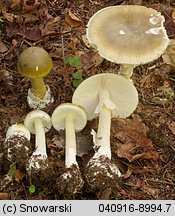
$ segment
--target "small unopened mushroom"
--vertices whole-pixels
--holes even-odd
[[[9,127],[6,133],[6,137],[4,145],[5,154],[6,158],[10,161],[10,163],[16,162],[17,165],[19,170],[23,169],[24,171],[29,158],[29,153],[31,149],[30,138],[30,133],[28,129],[21,123],[17,123],[19,124],[15,124]]]
[[[28,77],[31,81],[31,89],[29,89],[28,94],[27,100],[30,107],[36,109],[36,108],[40,109],[46,107],[49,103],[53,102],[53,99],[49,86],[44,84],[43,77],[44,77],[49,73],[52,68],[52,60],[48,53],[42,48],[34,46],[34,47],[27,48],[27,49],[23,51],[19,57],[17,64],[18,71],[24,76]]]
[[[69,197],[70,196],[75,194],[82,189],[84,183],[82,178],[81,175],[78,164],[76,160],[76,137],[75,132],[81,131],[85,126],[87,122],[87,117],[85,112],[84,109],[77,105],[76,105],[69,103],[64,103],[60,105],[59,105],[54,111],[51,118],[52,119],[52,123],[54,128],[59,131],[65,129],[65,162],[66,172],[62,174],[59,178],[58,183],[58,189],[60,194],[64,194]]]
[[[85,109],[88,115],[88,120],[91,120],[97,116],[99,116],[99,121],[97,133],[93,132],[94,140],[94,147],[95,153],[93,157],[89,161],[85,170],[85,177],[91,191],[92,190],[101,189],[105,187],[111,187],[118,177],[122,175],[118,167],[111,160],[110,138],[110,134],[111,118],[125,118],[129,116],[133,113],[137,106],[138,102],[138,94],[136,89],[132,83],[127,79],[122,76],[116,74],[106,73],[104,74],[99,74],[91,77],[85,80],[78,86],[73,95],[72,102],[81,106]]]
[[[29,160],[28,167],[28,169],[27,167],[29,173],[37,171],[35,172],[39,171],[38,170],[47,168],[48,163],[47,158],[46,146],[45,133],[46,133],[50,130],[52,125],[50,116],[48,114],[41,110],[34,110],[27,114],[27,115],[24,121],[24,125],[27,127],[30,132],[30,133],[35,134],[35,150]]]
[[[122,5],[118,6],[111,6],[100,10],[93,15],[90,19],[87,26],[87,37],[90,43],[98,52],[102,57],[110,61],[121,65],[120,73],[125,77],[130,78],[132,74],[134,67],[138,65],[147,63],[152,61],[156,59],[162,55],[166,49],[169,43],[169,39],[163,24],[165,20],[163,16],[160,13],[153,9],[142,6],[136,5]]]

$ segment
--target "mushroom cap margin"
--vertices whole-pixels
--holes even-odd
[[[11,125],[8,129],[6,133],[6,139],[11,138],[11,137],[16,135],[20,135],[26,137],[30,142],[30,137],[31,137],[30,133],[26,126],[21,123],[18,123]]]
[[[53,111],[51,118],[52,120],[52,124],[55,129],[59,131],[60,130],[64,130],[65,128],[65,120],[68,115],[72,115],[70,116],[73,117],[74,121],[74,125],[75,129],[76,132],[80,131],[86,126],[87,120],[87,115],[85,111],[81,106],[70,103],[64,103],[60,105]]]
[[[35,119],[40,119],[42,122],[45,133],[46,133],[51,129],[52,125],[50,116],[45,112],[41,110],[34,110],[30,112],[29,112],[25,118],[24,120],[24,124],[32,134],[35,134],[35,128],[34,123]]]
[[[138,102],[138,93],[135,87],[130,80],[127,79],[122,76],[117,74],[108,73],[104,73],[102,74],[98,74],[90,77],[83,81],[76,89],[74,93],[72,98],[72,102],[79,105],[85,109],[87,113],[88,117],[88,120],[91,120],[96,117],[95,115],[95,111],[98,104],[99,103],[98,94],[101,90],[107,90],[110,94],[110,100],[115,104],[117,108],[112,110],[112,117],[116,117],[125,118],[129,116],[133,113],[137,106]]]

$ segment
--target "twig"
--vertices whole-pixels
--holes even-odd
[[[62,52],[63,62],[65,66],[65,58],[64,45],[64,36],[62,34],[61,38],[62,48]]]

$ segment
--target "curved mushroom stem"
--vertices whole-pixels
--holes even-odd
[[[35,150],[34,154],[41,154],[46,157],[47,157],[46,148],[45,133],[43,126],[42,121],[41,119],[37,118],[34,122],[36,134],[35,138],[36,152]]]
[[[125,77],[126,78],[130,79],[133,73],[133,71],[136,65],[130,64],[124,64],[120,66],[120,70],[119,74]]]
[[[45,84],[44,83],[43,78],[33,78],[29,79],[31,80],[31,87],[32,85],[31,89],[32,93],[37,97],[41,99],[43,99],[47,91],[47,88]]]
[[[66,134],[65,149],[66,147],[65,162],[65,166],[68,168],[72,166],[74,164],[78,165],[77,164],[76,159],[76,140],[75,133],[74,120],[72,116],[70,115],[69,114],[66,118],[65,122]]]

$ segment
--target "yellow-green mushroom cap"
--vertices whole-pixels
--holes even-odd
[[[40,78],[45,76],[49,73],[52,68],[52,60],[50,56],[44,49],[39,47],[34,46],[29,48],[28,48],[22,52],[20,56],[19,57],[17,64],[18,71],[22,74],[21,75],[25,76],[29,78]]]

